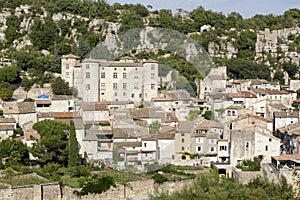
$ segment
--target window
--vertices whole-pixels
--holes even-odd
[[[89,69],[90,68],[89,64],[86,64],[86,69]]]
[[[268,151],[268,146],[266,145],[265,147],[265,151]]]
[[[196,138],[196,143],[203,143],[203,138]]]
[[[181,133],[181,135],[183,138],[185,134],[183,133]]]
[[[117,90],[117,83],[113,83],[113,89],[116,90]]]
[[[245,141],[245,151],[248,152],[249,151],[250,143],[248,140],[246,143]]]
[[[65,75],[66,78],[69,78],[69,72],[66,72]]]
[[[68,71],[69,67],[69,64],[66,64],[66,68]]]
[[[216,144],[216,143],[215,139],[209,139],[209,144]]]
[[[142,94],[139,94],[139,98],[142,98]]]
[[[117,96],[118,95],[116,91],[114,94],[114,96]]]
[[[105,72],[102,72],[101,74],[101,78],[105,78]]]
[[[86,79],[89,79],[90,77],[90,72],[86,72]]]
[[[134,79],[138,79],[139,78],[137,74],[136,76],[135,74]]]
[[[134,94],[132,94],[131,97],[134,98]]]
[[[214,152],[215,150],[214,146],[213,148],[212,146],[210,149],[211,152]]]
[[[123,83],[123,89],[127,89],[127,83]]]
[[[184,151],[185,150],[184,146],[181,146],[181,151]]]
[[[116,79],[117,77],[117,72],[114,72],[113,74],[113,78]]]
[[[227,151],[227,146],[220,146],[220,151]]]
[[[155,89],[155,84],[151,84],[151,89]]]
[[[151,64],[151,70],[155,70],[155,64]]]
[[[135,83],[134,85],[134,89],[137,90],[139,89],[138,84],[139,83]]]
[[[181,138],[181,142],[184,143],[185,142],[184,138]]]
[[[123,96],[126,96],[126,92],[123,92]]]
[[[269,142],[272,142],[272,138],[269,138]]]
[[[86,90],[90,90],[90,84],[86,84]]]
[[[127,79],[125,78],[127,78],[127,73],[125,71],[123,74],[123,78]]]
[[[196,151],[200,152],[201,150],[202,152],[202,147],[201,146],[197,146],[196,149]]]
[[[155,79],[155,73],[151,73],[151,79]]]
[[[101,90],[105,90],[106,88],[105,83],[101,83]]]

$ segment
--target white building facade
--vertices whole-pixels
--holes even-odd
[[[150,60],[143,62],[135,62],[132,58],[128,57],[121,58],[119,61],[111,61],[91,59],[85,59],[80,63],[78,58],[72,55],[63,56],[61,65],[62,67],[62,78],[69,83],[69,86],[77,88],[79,97],[88,102],[103,101],[131,101],[135,102],[150,101],[152,98],[157,96],[159,80],[158,75],[158,64],[155,60]]]

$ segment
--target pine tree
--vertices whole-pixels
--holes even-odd
[[[76,136],[74,121],[71,121],[70,124],[70,128],[69,145],[69,152],[68,163],[68,167],[70,170],[75,167],[78,166],[79,162],[78,142]]]

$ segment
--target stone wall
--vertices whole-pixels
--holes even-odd
[[[101,194],[90,194],[82,197],[78,197],[74,194],[74,191],[78,191],[79,189],[64,187],[61,191],[59,183],[50,183],[38,185],[34,185],[15,187],[10,187],[7,189],[0,189],[0,199],[17,200],[56,200],[60,198],[64,200],[88,200],[92,199],[103,200],[116,200],[132,198],[137,199],[147,199],[149,194],[162,193],[160,192],[168,193],[172,193],[176,191],[181,190],[185,187],[193,184],[195,180],[188,180],[173,182],[166,182],[160,185],[154,183],[153,179],[133,182],[129,183],[125,186],[121,184],[116,184],[116,186]]]
[[[243,171],[240,169],[235,168],[237,167],[233,167],[232,170],[232,176],[234,180],[240,183],[245,184],[246,184],[252,179],[259,176],[263,176],[262,171]]]

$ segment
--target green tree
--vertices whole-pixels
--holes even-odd
[[[51,87],[53,94],[58,95],[72,95],[73,91],[72,90],[68,85],[69,84],[65,82],[61,77],[56,77],[58,78],[55,78],[51,84]]]
[[[98,177],[95,175],[94,175],[91,181],[87,181],[83,186],[80,192],[75,192],[78,196],[82,196],[86,195],[90,193],[95,194],[100,194],[103,192],[107,191],[112,186],[116,187],[113,177],[110,176]]]
[[[4,100],[8,100],[12,98],[13,94],[13,90],[10,84],[6,82],[2,82],[1,84],[0,82],[0,99]]]
[[[70,127],[69,144],[69,149],[68,164],[68,168],[71,169],[79,165],[79,159],[78,142],[76,137],[75,124],[74,126],[74,121],[71,121],[70,123]]]
[[[18,79],[19,75],[19,71],[17,67],[13,66],[7,66],[5,67],[0,69],[0,82],[7,82],[12,83]]]
[[[290,78],[295,78],[295,76],[299,71],[299,66],[297,66],[297,65],[290,62],[287,62],[282,64],[283,68],[288,74]]]
[[[282,85],[285,83],[284,78],[284,73],[280,70],[276,70],[276,72],[274,74],[273,80],[276,81],[280,81],[278,82]]]
[[[122,13],[121,18],[121,23],[120,32],[125,31],[131,29],[144,27],[142,26],[144,25],[142,17],[138,14],[137,15],[136,11],[130,10],[126,10]]]
[[[38,162],[43,165],[47,163],[51,162],[67,165],[67,159],[69,151],[68,150],[68,137],[70,130],[69,125],[64,123],[52,120],[44,120],[34,124],[33,128],[41,135],[41,139],[36,142],[30,150],[33,155],[38,158]]]
[[[159,131],[161,127],[161,123],[157,121],[153,122],[151,125],[150,123],[149,130],[150,135],[151,134],[155,134]]]
[[[0,152],[1,158],[8,158],[10,164],[15,164],[17,163],[24,164],[28,161],[29,157],[28,151],[26,146],[20,141],[18,141],[14,139],[9,139],[7,140],[2,140],[0,143]]]

